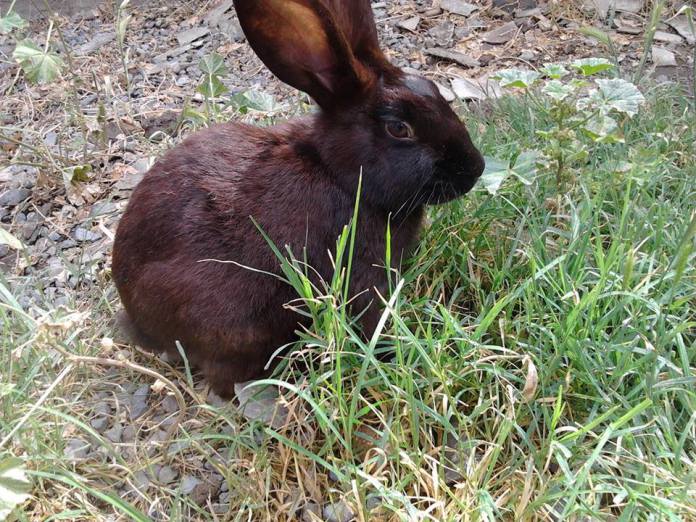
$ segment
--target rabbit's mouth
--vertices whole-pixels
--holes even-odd
[[[463,173],[459,171],[455,174],[444,168],[437,168],[433,176],[433,180],[426,185],[422,192],[427,204],[439,204],[451,201],[468,193],[475,185],[483,170],[483,166],[480,168],[476,167],[473,171],[469,170]]]

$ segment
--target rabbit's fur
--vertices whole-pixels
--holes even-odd
[[[375,290],[386,293],[386,230],[391,229],[392,260],[402,259],[417,242],[425,204],[448,201],[469,191],[483,170],[483,159],[471,142],[465,128],[431,82],[391,66],[380,52],[369,0],[235,0],[242,27],[253,49],[280,79],[310,94],[322,108],[317,114],[265,129],[232,122],[197,132],[156,162],[135,190],[117,230],[113,254],[113,276],[128,317],[140,343],[151,350],[176,352],[175,341],[180,341],[189,359],[200,367],[214,390],[224,398],[233,394],[233,384],[261,376],[272,353],[293,340],[303,318],[283,305],[298,297],[290,286],[265,272],[280,274],[279,262],[251,219],[279,246],[289,245],[296,256],[304,256],[320,276],[329,281],[334,270],[330,255],[343,226],[351,220],[360,175],[363,181],[351,282],[354,313],[364,312],[361,318],[363,330],[370,336],[380,316]]]

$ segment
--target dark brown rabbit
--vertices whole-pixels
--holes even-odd
[[[136,188],[118,228],[113,251],[113,276],[131,326],[141,344],[150,350],[176,352],[175,341],[180,341],[190,360],[201,368],[214,390],[224,398],[233,394],[233,384],[261,376],[273,352],[293,340],[302,317],[282,306],[297,297],[292,288],[278,279],[258,271],[280,273],[279,262],[251,220],[251,216],[278,246],[288,245],[298,257],[305,248],[308,262],[326,280],[334,273],[330,257],[342,227],[350,222],[361,172],[363,181],[351,286],[354,313],[366,310],[360,321],[368,336],[374,330],[380,314],[373,289],[386,293],[385,233],[390,222],[393,260],[403,258],[417,241],[425,204],[449,201],[470,191],[485,165],[463,125],[430,81],[405,73],[388,62],[380,50],[369,0],[234,0],[238,16],[249,43],[268,68],[284,82],[309,94],[321,108],[316,114],[265,129],[236,123],[217,125],[194,134],[159,160]]]

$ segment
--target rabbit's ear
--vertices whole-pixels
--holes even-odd
[[[377,31],[370,0],[324,0],[334,15],[337,25],[343,33],[356,59],[373,70],[377,74],[384,74],[397,68],[390,64],[380,49]]]
[[[321,0],[233,0],[243,30],[252,48],[269,69],[282,81],[309,94],[323,109],[330,109],[354,99],[366,89],[375,79],[374,73],[357,60],[330,7]],[[352,2],[331,0],[339,4]]]

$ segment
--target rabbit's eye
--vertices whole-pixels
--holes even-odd
[[[412,139],[414,135],[413,130],[408,124],[402,121],[393,120],[385,122],[385,128],[388,134],[397,139],[405,140],[406,139]]]

